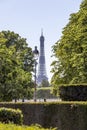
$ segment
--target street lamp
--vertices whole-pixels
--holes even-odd
[[[35,76],[35,80],[34,93],[34,100],[36,103],[36,88],[37,90],[36,85],[37,87],[36,80],[36,72],[38,71],[36,71],[38,56],[39,58],[39,51],[37,50],[37,46],[35,46],[35,50],[33,51],[34,57],[34,68]]]

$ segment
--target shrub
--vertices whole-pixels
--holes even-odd
[[[87,84],[78,85],[77,83],[77,85],[73,84],[71,85],[63,85],[59,86],[59,94],[61,99],[67,101],[87,101]]]
[[[18,110],[14,109],[8,108],[2,107],[4,108],[0,108],[0,122],[8,123],[11,122],[17,124],[22,124],[23,122],[23,116],[21,110],[17,109]]]

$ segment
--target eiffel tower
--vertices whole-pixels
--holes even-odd
[[[40,42],[40,49],[39,58],[38,71],[37,80],[37,84],[39,84],[39,86],[42,82],[44,80],[48,81],[48,79],[46,71],[45,57],[44,41],[43,31],[41,31]]]

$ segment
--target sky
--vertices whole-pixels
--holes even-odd
[[[69,20],[70,16],[70,14],[75,13],[79,10],[80,5],[82,1],[83,0],[0,0],[0,31],[4,30],[8,31],[6,30],[14,31],[14,32],[19,34],[22,37],[27,39],[28,46],[32,48],[34,51],[34,46],[37,46],[39,51],[40,41],[39,41],[41,34],[41,29],[43,29],[43,34],[45,38],[45,55],[46,65],[47,75],[49,80],[51,79],[52,75],[50,72],[51,71],[51,67],[50,66],[53,60],[55,60],[56,59],[51,57],[53,54],[52,50],[52,46],[61,38],[63,28],[65,27]]]

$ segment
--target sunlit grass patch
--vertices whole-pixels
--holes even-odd
[[[0,123],[0,130],[56,130],[56,128],[43,128],[39,125],[37,125],[25,126],[26,125],[21,126],[13,124],[6,124]]]

